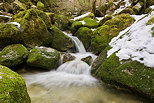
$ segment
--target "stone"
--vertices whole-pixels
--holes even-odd
[[[0,65],[0,103],[31,103],[31,101],[29,95],[28,95],[26,86],[25,81],[20,75],[12,71],[8,68],[4,66]]]
[[[75,60],[76,57],[72,55],[69,53],[65,53],[63,57],[63,58],[62,62],[64,63]]]
[[[9,45],[2,50],[0,54],[0,64],[8,67],[12,67],[17,66],[23,63],[24,63],[25,59],[26,60],[28,53],[27,47],[26,49],[22,44],[11,44],[13,45]]]
[[[90,56],[86,57],[81,59],[81,60],[88,64],[90,66],[92,64],[93,60],[94,59]]]
[[[51,48],[43,47],[36,47],[31,50],[30,51],[28,58],[27,63],[29,66],[38,67],[43,69],[46,70],[56,69],[59,65],[60,59],[60,53],[56,50]]]

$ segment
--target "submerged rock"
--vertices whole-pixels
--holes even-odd
[[[134,22],[134,18],[130,16],[127,14],[123,14],[116,16],[116,17],[105,22],[101,27],[97,28],[94,32],[94,37],[92,39],[90,49],[93,53],[98,54],[104,49],[106,48],[108,44],[111,40],[111,39],[119,34],[119,32],[123,30],[129,26]]]
[[[80,59],[89,65],[91,65],[93,61],[93,58],[90,56]]]
[[[0,102],[3,103],[31,103],[30,97],[29,96],[27,92],[26,85],[24,80],[21,76],[16,73],[12,71],[8,68],[1,65],[0,66]]]
[[[38,67],[48,70],[54,69],[58,67],[59,65],[60,57],[60,53],[56,50],[51,48],[43,47],[35,47],[35,48],[31,50],[28,57],[27,64],[31,66]]]
[[[14,45],[10,45],[4,48],[0,53],[0,64],[5,66],[10,67],[16,66],[24,62],[27,57],[28,53],[28,51],[23,45],[19,44],[12,44]]]
[[[65,63],[71,61],[73,61],[76,57],[70,54],[71,53],[67,53],[65,54],[64,54],[62,62]]]

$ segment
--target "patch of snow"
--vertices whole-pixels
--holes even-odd
[[[15,22],[10,22],[10,23],[15,25],[15,27],[16,25],[19,30],[21,26],[19,23]]]
[[[145,14],[141,14],[143,15],[131,15],[137,22],[139,20],[145,16],[147,15]]]
[[[55,50],[51,48],[47,48],[46,50],[48,50],[46,51],[50,53],[51,51],[51,53],[54,52],[55,52]]]
[[[150,6],[151,9],[153,10],[154,9],[154,5]]]
[[[107,54],[108,54],[108,57],[114,53],[114,52],[118,52],[116,54],[119,58],[120,60],[129,59],[134,60],[132,61],[137,61],[144,64],[145,65],[150,67],[154,67],[154,37],[152,37],[151,30],[152,27],[154,27],[154,24],[150,25],[146,25],[146,24],[150,18],[152,18],[154,15],[154,10],[149,16],[145,17],[141,20],[137,21],[132,25],[124,30],[125,31],[120,32],[118,36],[112,39],[110,43],[108,44],[113,48],[109,50]],[[137,17],[140,18],[144,17],[143,16],[142,14],[141,17]]]
[[[10,16],[4,15],[0,15],[0,17],[13,18]]]
[[[2,76],[0,76],[0,79],[2,79]]]
[[[95,18],[99,21],[96,22],[100,22],[105,16],[103,17],[97,17]]]
[[[97,29],[92,29],[90,30],[95,31]]]
[[[116,14],[120,12],[132,4],[128,1],[130,0],[125,0],[122,2],[125,2],[125,5],[121,5],[117,10],[115,10],[113,14]],[[116,3],[118,4],[117,1]]]
[[[89,15],[91,12],[88,12],[84,14],[74,18],[73,20],[75,21],[85,17]]]
[[[81,22],[83,25],[86,24],[85,21],[78,21]]]

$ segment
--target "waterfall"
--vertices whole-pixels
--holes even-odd
[[[70,37],[73,41],[78,52],[81,53],[86,53],[86,51],[82,43],[77,37],[73,36],[70,34],[66,32],[63,32],[64,34]]]
[[[89,53],[87,53],[82,43],[77,37],[73,36],[72,35],[65,32],[63,32],[67,35],[74,41],[75,46],[78,51],[78,53],[70,53],[77,58],[75,60],[68,62],[65,63],[61,65],[55,70],[53,70],[49,72],[35,74],[31,75],[32,74],[24,75],[24,76],[27,81],[27,84],[30,85],[37,84],[42,85],[49,89],[53,86],[60,87],[80,86],[90,86],[95,85],[97,84],[97,80],[93,77],[91,76],[90,71],[91,67],[86,63],[80,60],[83,58],[90,56],[94,59],[97,57],[93,54]]]

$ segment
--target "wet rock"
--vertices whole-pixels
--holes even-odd
[[[56,50],[51,48],[43,47],[36,47],[31,50],[30,51],[27,62],[28,65],[36,67],[39,67],[46,70],[56,69],[59,65],[60,57],[60,53]]]
[[[0,64],[5,66],[10,67],[16,66],[24,62],[27,57],[28,53],[28,51],[23,45],[19,44],[12,44],[14,45],[10,45],[6,47],[1,51],[0,56]]]
[[[129,26],[134,22],[134,18],[127,14],[123,14],[119,15],[114,18],[107,21],[100,27],[96,29],[93,33],[95,33],[92,35],[94,35],[92,39],[90,49],[89,47],[90,51],[91,51],[96,54],[98,54],[108,46],[108,44],[112,38],[118,35],[120,31],[122,31],[123,30]]]
[[[91,41],[93,34],[92,30],[86,27],[81,27],[74,35],[78,37],[82,42],[85,48],[88,49],[91,43]]]
[[[92,57],[90,56],[80,59],[89,65],[91,65],[93,61]]]
[[[144,96],[153,100],[154,100],[154,92],[153,94],[154,89],[153,84],[154,86],[154,81],[153,83],[154,78],[153,73],[154,75],[154,68],[152,68],[148,67],[143,64],[140,63],[136,61],[127,60],[123,61],[119,61],[119,58],[115,55],[117,54],[112,54],[110,57],[105,60],[94,74],[95,76],[96,77],[100,79],[104,82],[105,82],[114,86],[117,86],[123,88],[129,89],[139,94],[140,95]]]
[[[73,47],[74,46],[71,38],[64,34],[60,29],[53,25],[52,25],[50,29],[50,33],[52,34],[53,38],[53,40],[50,46],[53,48],[55,48],[57,50],[62,51],[66,51]]]
[[[70,54],[71,53],[66,53],[65,55],[64,53],[63,60],[62,59],[63,63],[71,61],[73,61],[76,57]]]
[[[0,102],[3,103],[31,103],[30,97],[29,96],[27,92],[25,81],[21,76],[16,73],[12,71],[8,68],[4,66],[0,65]]]

